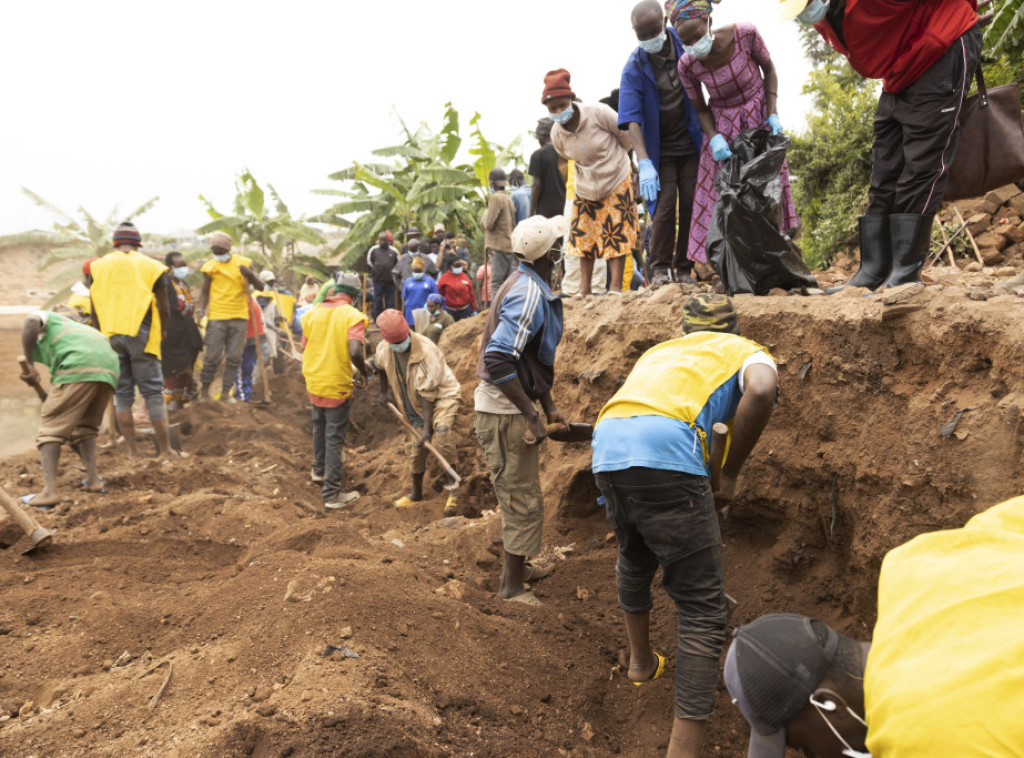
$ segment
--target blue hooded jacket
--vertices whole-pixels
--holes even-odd
[[[647,53],[638,46],[632,53],[622,71],[619,95],[618,126],[620,130],[628,130],[628,124],[632,122],[640,124],[646,150],[656,169],[660,169],[660,100],[656,78]],[[699,155],[704,137],[694,108],[684,89],[685,125],[695,149]],[[674,28],[666,25],[666,31],[681,53],[683,49],[681,41]],[[647,204],[649,213],[653,215],[657,203]]]

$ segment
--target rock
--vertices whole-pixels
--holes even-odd
[[[1015,276],[1017,272],[1015,268],[1007,266],[1008,267],[1001,267],[994,270],[993,275],[999,277],[1011,277]]]
[[[580,730],[580,735],[584,740],[589,742],[594,738],[595,734],[594,730],[590,722],[585,722]]]
[[[270,704],[265,704],[257,708],[257,713],[261,716],[265,717],[269,717],[273,716],[276,712],[276,707]]]
[[[307,702],[311,700],[315,696],[311,690],[304,690],[301,695],[300,698],[302,702]]]
[[[1014,196],[1007,204],[1010,209],[1018,215],[1024,216],[1024,194]]]
[[[352,638],[353,634],[352,626],[346,626],[341,629],[339,635],[340,639],[344,639],[343,640]]]
[[[882,296],[881,300],[884,305],[893,305],[902,303],[915,296],[921,293],[925,290],[925,284],[918,282],[914,282],[887,290]]]
[[[988,290],[976,287],[970,289],[967,294],[968,298],[973,301],[984,301],[988,300],[992,293]]]
[[[266,686],[258,686],[252,696],[252,700],[255,702],[262,702],[268,700],[272,693],[270,688]]]
[[[986,266],[992,266],[1002,262],[1003,260],[1003,256],[999,249],[995,247],[986,246],[980,248],[980,253],[982,260]]]
[[[454,579],[449,581],[435,590],[435,594],[457,600],[464,600],[468,587],[462,582]]]
[[[983,266],[979,261],[974,261],[966,265],[964,271],[969,273],[982,272]]]
[[[1009,240],[1004,236],[991,232],[986,232],[976,237],[975,241],[979,248],[983,250],[987,247],[996,248],[997,252],[1001,252],[1003,248],[1008,247]]]
[[[767,296],[774,297],[784,297],[788,296],[788,292],[781,288],[771,288],[767,294]]]
[[[650,303],[670,303],[680,298],[683,292],[679,284],[671,283],[660,286],[650,298]]]
[[[578,586],[576,592],[576,596],[579,600],[584,601],[588,600],[593,596],[593,592],[591,590]]]
[[[991,215],[998,212],[1001,204],[994,203],[987,200],[983,200],[979,207],[980,211]]]
[[[1018,225],[1004,224],[994,228],[993,233],[1002,237],[1010,243],[1014,244],[1024,242],[1024,224]]]
[[[997,207],[1005,204],[1015,197],[1021,195],[1021,190],[1013,184],[1008,184],[989,192],[985,197],[985,203],[994,203]]]
[[[33,701],[29,700],[24,703],[18,710],[18,717],[23,719],[32,715],[35,711],[36,707]]]

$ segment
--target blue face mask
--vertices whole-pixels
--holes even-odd
[[[423,279],[424,275],[425,275],[424,272],[413,272],[412,276],[415,280],[419,280]]]
[[[176,278],[180,280],[186,279],[188,275],[190,270],[188,266],[181,266],[179,267],[174,267],[173,272]]]
[[[402,342],[396,344],[388,343],[391,350],[397,353],[401,353],[406,352],[409,348],[411,344],[411,336],[407,336]]]
[[[231,253],[227,253],[225,254],[214,254],[214,258],[218,261],[222,263],[226,263],[230,261],[231,257]]]
[[[826,16],[828,9],[828,0],[811,0],[805,9],[797,16],[797,20],[801,23],[809,25],[814,25],[820,23]]]
[[[706,59],[711,52],[714,38],[710,29],[710,19],[708,25],[708,31],[703,38],[693,45],[683,45],[685,51],[698,59]]]
[[[458,275],[462,274],[464,268],[460,267],[452,267],[451,270],[453,274]]]
[[[556,123],[563,124],[567,123],[572,117],[574,112],[573,105],[570,103],[568,107],[563,111],[559,113],[549,113],[549,117]]]
[[[648,40],[640,40],[638,43],[640,48],[650,54],[658,53],[662,50],[667,39],[667,33],[664,28],[660,34],[660,35]]]

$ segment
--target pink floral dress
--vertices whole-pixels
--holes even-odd
[[[706,68],[702,61],[687,53],[680,56],[678,67],[681,83],[691,99],[697,99],[703,83],[708,93],[708,105],[714,117],[717,129],[730,144],[738,134],[751,128],[765,128],[767,119],[765,86],[759,66],[770,62],[770,55],[755,27],[749,24],[737,24],[734,28],[734,56],[728,64],[713,70]],[[706,238],[717,196],[713,184],[720,167],[713,157],[706,136],[702,147],[688,245],[688,258],[693,261],[707,262]],[[786,232],[798,226],[789,180],[788,164],[784,163],[781,173],[783,192],[781,229]]]

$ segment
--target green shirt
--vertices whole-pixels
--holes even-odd
[[[108,338],[95,329],[55,313],[44,313],[44,330],[37,341],[33,354],[33,361],[45,364],[48,368],[52,385],[86,382],[106,382],[116,389],[119,377],[119,357],[110,345]]]

